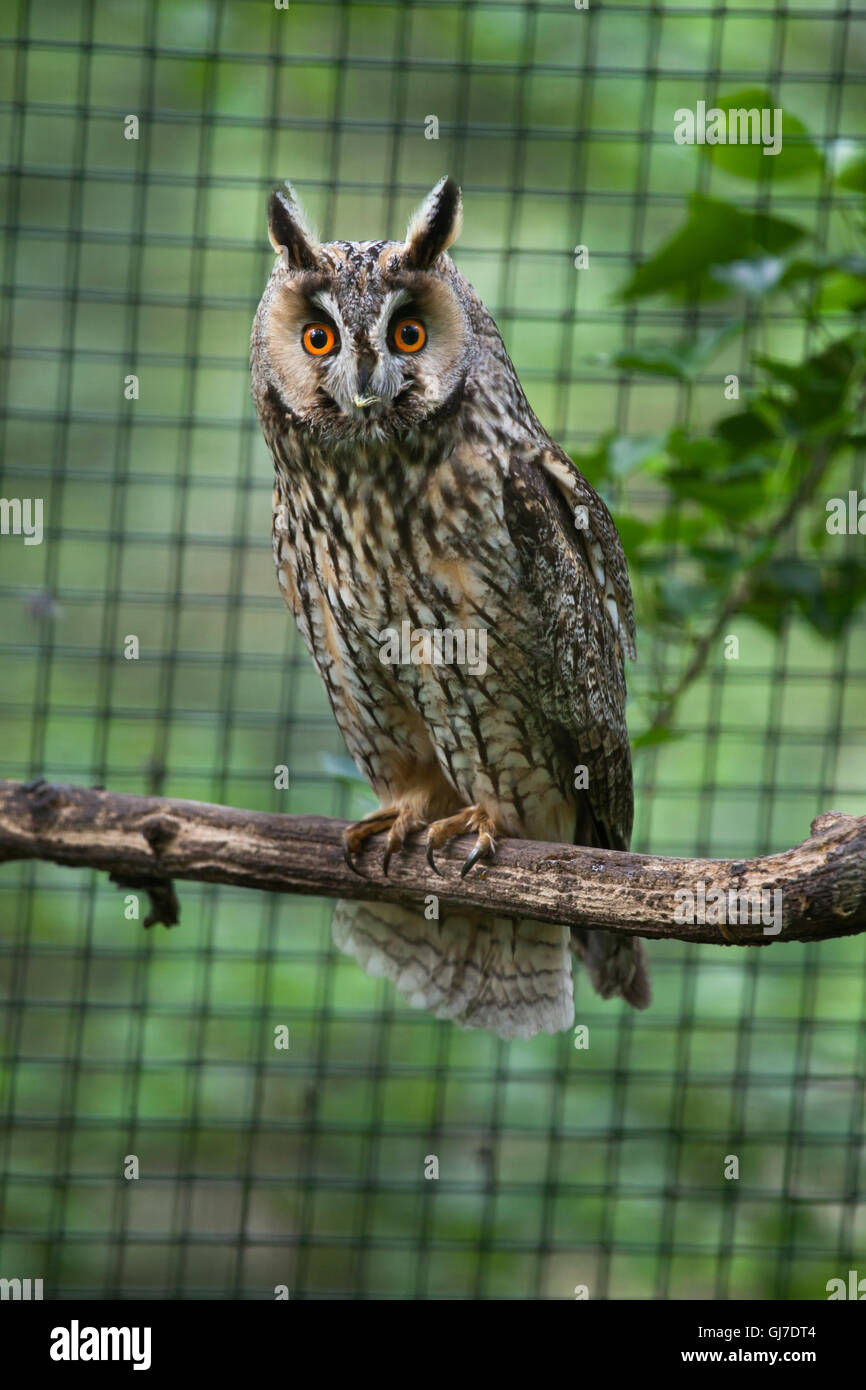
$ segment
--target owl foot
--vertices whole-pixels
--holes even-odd
[[[402,849],[407,836],[424,827],[427,823],[409,808],[387,807],[370,813],[360,821],[349,827],[344,833],[344,858],[349,867],[362,877],[352,860],[352,855],[357,853],[365,841],[372,836],[388,830],[388,835],[382,863],[382,873],[387,875],[392,854]]]
[[[471,831],[477,831],[476,844],[461,868],[461,877],[465,877],[480,859],[492,857],[495,853],[495,836],[498,828],[488,813],[481,806],[471,806],[454,816],[434,822],[428,829],[426,857],[429,865],[437,874],[442,875],[435,862],[433,851],[442,847],[448,840]]]
[[[382,866],[383,874],[387,876],[390,860],[393,852],[402,850],[407,836],[420,829],[424,828],[426,822],[410,809],[404,808],[398,814],[389,831]]]
[[[352,860],[352,855],[357,853],[368,838],[383,831],[391,829],[398,820],[400,814],[397,807],[388,807],[375,810],[348,828],[343,834],[344,858],[349,868],[359,876],[364,877],[356,867]],[[386,849],[386,871],[390,853]]]

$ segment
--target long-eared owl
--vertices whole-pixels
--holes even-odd
[[[426,835],[429,862],[453,835],[476,835],[465,873],[505,835],[626,850],[632,829],[633,789],[625,710],[624,652],[634,657],[633,607],[623,550],[608,508],[534,416],[492,318],[446,252],[461,229],[461,191],[445,177],[410,221],[405,241],[317,242],[290,187],[271,195],[269,237],[278,257],[255,316],[251,344],[252,385],[258,416],[275,465],[273,540],[279,582],[314,661],[349,751],[381,805],[346,834],[349,862],[369,835],[382,835],[385,865],[412,832]],[[622,936],[461,909],[430,920],[424,911],[378,902],[338,902],[333,923],[334,940],[372,975],[389,978],[411,1005],[508,1039],[565,1029],[573,1022],[572,954],[580,958],[597,993],[646,1008],[651,993],[642,943]]]

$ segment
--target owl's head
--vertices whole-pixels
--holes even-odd
[[[269,236],[279,258],[261,301],[253,329],[252,352],[254,387],[259,409],[308,430],[330,444],[406,436],[454,413],[462,397],[473,349],[472,293],[445,252],[460,232],[462,199],[456,183],[446,176],[434,188],[410,222],[405,242],[317,242],[289,185],[272,194],[269,205]]]

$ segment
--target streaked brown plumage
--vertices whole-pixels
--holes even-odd
[[[469,828],[478,834],[478,855],[493,854],[497,834],[626,849],[632,825],[632,778],[625,716],[624,649],[634,656],[632,600],[620,540],[605,504],[543,429],[528,405],[493,320],[445,252],[460,230],[460,190],[445,178],[414,217],[405,242],[317,243],[290,191],[272,196],[270,238],[280,254],[256,314],[250,351],[257,412],[275,464],[274,548],[280,584],[323,680],[348,750],[381,801],[381,809],[349,834],[350,852],[370,834],[385,834],[385,856],[398,851],[407,834],[425,829],[431,849]],[[410,1003],[507,1038],[566,1028],[574,1018],[569,950],[581,958],[597,991],[645,1008],[650,988],[641,943],[610,935],[479,914],[446,914],[439,920],[385,903],[339,903],[334,920],[335,940],[371,973],[390,977]],[[469,632],[487,643],[486,663],[451,660],[387,664],[382,635],[406,624],[415,632]]]

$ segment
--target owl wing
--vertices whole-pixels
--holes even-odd
[[[633,786],[625,710],[624,652],[635,656],[633,604],[624,554],[613,520],[602,499],[561,451],[552,445],[511,455],[503,488],[504,519],[518,554],[523,587],[536,613],[540,630],[538,673],[540,702],[564,761],[587,767],[588,785],[578,796],[575,842],[617,849],[628,849],[633,816]]]

